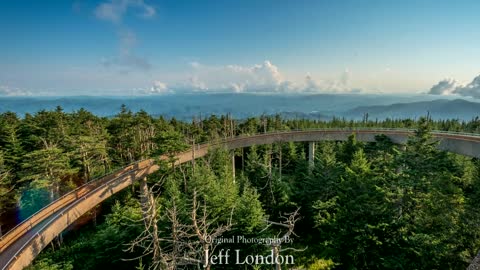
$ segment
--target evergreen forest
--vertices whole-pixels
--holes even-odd
[[[0,230],[2,234],[46,205],[73,189],[139,160],[154,158],[160,166],[160,170],[108,199],[72,225],[43,250],[28,269],[32,270],[91,269],[281,269],[465,269],[480,250],[480,160],[436,149],[439,142],[431,135],[434,130],[480,134],[480,121],[478,117],[469,121],[452,120],[432,120],[428,115],[418,119],[388,119],[380,121],[365,117],[359,122],[336,117],[330,120],[284,119],[278,115],[265,115],[244,119],[234,119],[229,115],[196,117],[189,121],[152,116],[143,111],[133,112],[123,105],[121,110],[113,117],[99,117],[83,109],[66,113],[60,106],[55,110],[22,115],[9,112],[0,114]],[[316,141],[314,163],[308,161],[308,142],[284,142],[232,150],[213,147],[207,156],[181,165],[172,165],[176,154],[190,149],[192,145],[242,136],[279,131],[315,129],[322,128],[350,129],[363,128],[397,128],[414,130],[405,145],[394,144],[387,136],[379,134],[374,142],[360,142],[353,133],[346,141]],[[294,259],[293,265],[286,262],[235,264],[235,250],[239,250],[241,263],[247,261],[247,255],[271,255]],[[214,264],[209,257],[230,251],[230,264]],[[252,243],[228,242],[239,237],[243,239],[277,239]]]

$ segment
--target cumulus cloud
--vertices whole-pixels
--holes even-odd
[[[164,83],[160,81],[154,81],[153,85],[150,90],[150,93],[158,94],[162,94],[169,93],[170,91],[166,83]]]
[[[352,90],[348,88],[350,72],[347,69],[338,79],[329,81],[317,81],[308,73],[303,80],[296,82],[286,79],[278,67],[271,62],[267,60],[262,63],[249,66],[235,65],[214,66],[202,64],[198,62],[189,62],[190,70],[186,80],[171,84],[170,88],[172,92],[220,92],[243,93],[311,93],[334,92],[351,92]]]
[[[467,96],[475,98],[480,99],[480,75],[479,75],[470,83],[465,86],[461,86],[457,87],[454,91],[454,93],[464,96]]]
[[[135,9],[138,13],[136,14],[142,17],[147,18],[153,17],[157,13],[154,7],[145,3],[143,0],[109,0],[111,1],[100,3],[94,11],[95,16],[99,19],[104,20],[117,24],[122,22],[124,16],[128,11],[130,9]]]
[[[208,87],[207,87],[205,82],[201,81],[197,76],[192,76],[188,79],[188,83],[186,85],[187,87],[191,87],[193,91],[201,91],[208,90]]]
[[[149,88],[142,88],[134,89],[134,92],[138,94],[145,95],[160,95],[173,93],[172,89],[164,82],[157,80],[153,82],[151,87]]]
[[[286,81],[281,82],[277,89],[277,92],[284,93],[288,93],[297,92],[301,91],[301,86],[291,81],[286,80]]]
[[[473,79],[473,81],[465,85],[458,84],[455,80],[451,79],[446,79],[441,81],[432,87],[428,93],[428,94],[439,95],[447,95],[456,94],[461,96],[472,97],[480,100],[480,75]]]
[[[455,89],[457,86],[457,82],[453,79],[445,79],[432,86],[432,87],[428,93],[428,94],[437,95],[448,95],[452,93]]]
[[[317,82],[312,78],[310,74],[307,74],[305,77],[305,86],[304,88],[305,90],[310,92],[319,90],[321,87],[318,82]]]
[[[32,94],[28,91],[21,89],[7,86],[3,85],[0,85],[0,96],[28,96]]]
[[[279,91],[282,84],[285,80],[277,67],[267,60],[262,63],[251,66],[230,65],[222,66],[214,66],[204,65],[197,62],[191,62],[190,66],[192,69],[188,80],[178,88],[191,89],[192,91],[229,92],[247,92],[251,91],[264,92],[271,92]]]
[[[350,79],[351,75],[350,71],[347,69],[341,73],[338,79],[332,79],[328,80],[320,81],[315,80],[309,73],[305,77],[303,86],[299,88],[301,92],[318,92],[341,93],[357,93],[362,91],[362,89],[356,88],[352,88],[350,85]]]

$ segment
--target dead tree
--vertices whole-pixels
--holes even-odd
[[[208,220],[208,216],[205,202],[202,208],[202,215],[198,218],[197,213],[200,207],[197,201],[197,193],[198,192],[194,191],[193,196],[193,204],[191,216],[194,232],[198,240],[197,242],[199,247],[193,249],[201,252],[199,257],[204,259],[202,261],[206,270],[210,270],[211,265],[210,258],[210,253],[211,255],[219,244],[214,240],[220,237],[224,232],[231,230],[232,224],[233,208],[229,219],[227,225],[221,225],[214,228],[211,228],[215,220]]]
[[[162,260],[165,265],[165,269],[172,270],[176,270],[179,266],[202,263],[201,261],[195,257],[196,253],[192,246],[190,239],[194,236],[191,232],[192,226],[182,223],[179,219],[178,209],[174,200],[173,202],[173,206],[166,210],[166,216],[171,225],[171,230],[170,237],[160,239],[164,245],[161,255]]]
[[[281,265],[278,261],[278,257],[282,251],[291,250],[300,251],[304,251],[306,248],[302,250],[297,250],[292,248],[288,248],[284,249],[281,248],[282,244],[289,242],[292,235],[296,235],[294,232],[294,228],[297,221],[300,220],[299,213],[300,208],[297,208],[294,212],[283,215],[280,217],[284,220],[280,222],[274,222],[266,219],[267,226],[262,230],[262,232],[274,225],[286,228],[286,232],[280,237],[280,232],[275,239],[274,239],[268,244],[272,250],[275,264],[275,270],[281,270]]]
[[[214,219],[209,221],[205,203],[202,208],[202,213],[199,217],[197,214],[200,208],[198,203],[196,190],[194,191],[191,215],[191,224],[182,223],[179,217],[179,211],[174,201],[171,208],[166,210],[166,215],[171,225],[171,229],[169,237],[159,239],[163,245],[160,256],[164,269],[173,270],[178,269],[179,266],[191,265],[204,266],[201,268],[210,269],[210,256],[218,245],[215,240],[225,232],[231,229],[231,216],[227,225],[221,225],[214,228],[211,228],[214,223]]]
[[[215,220],[209,219],[205,202],[202,208],[201,215],[197,214],[200,208],[197,198],[197,192],[194,190],[193,197],[192,209],[190,214],[191,224],[181,221],[179,217],[179,211],[174,200],[172,206],[165,210],[165,216],[170,224],[170,232],[165,237],[161,237],[157,224],[160,218],[156,207],[152,188],[147,188],[146,181],[141,183],[141,196],[142,218],[145,228],[139,236],[134,241],[130,243],[126,251],[133,252],[135,248],[139,248],[143,249],[143,253],[138,257],[128,260],[136,260],[148,255],[152,255],[152,262],[148,269],[161,269],[176,270],[179,266],[192,265],[202,265],[206,269],[210,269],[210,256],[214,251],[218,244],[215,240],[225,232],[231,229],[232,223],[233,208],[227,225],[214,226]]]
[[[159,217],[155,199],[153,195],[153,188],[162,181],[158,183],[150,188],[148,187],[146,177],[140,181],[140,201],[142,212],[142,221],[145,228],[139,236],[134,241],[130,243],[126,251],[133,252],[136,247],[139,247],[143,249],[143,253],[138,257],[131,260],[135,260],[151,254],[152,256],[152,263],[148,269],[164,269],[166,265],[161,256],[162,252],[159,235],[158,225],[157,225]]]

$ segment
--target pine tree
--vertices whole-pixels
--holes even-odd
[[[29,181],[30,188],[48,190],[50,199],[52,201],[59,197],[64,189],[69,187],[69,181],[71,176],[75,174],[78,170],[71,167],[70,163],[69,154],[65,153],[60,149],[53,145],[46,145],[44,149],[34,151],[25,155],[24,157],[26,161],[23,165],[23,177],[21,181]]]
[[[5,164],[4,159],[3,152],[0,151],[0,218],[4,212],[12,208],[16,205],[18,192],[15,188],[11,171]],[[0,225],[0,235],[2,235],[1,230],[1,222]]]

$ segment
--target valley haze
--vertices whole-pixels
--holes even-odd
[[[83,108],[99,116],[110,117],[118,113],[123,103],[129,109],[135,112],[142,110],[155,116],[174,117],[181,120],[190,120],[194,117],[206,117],[213,114],[229,114],[238,119],[262,115],[270,115],[279,114],[287,118],[301,118],[325,120],[329,120],[336,116],[356,120],[362,119],[367,112],[370,120],[392,118],[416,118],[430,114],[433,119],[453,119],[470,120],[478,116],[480,111],[480,103],[473,99],[463,99],[453,96],[413,95],[361,94],[326,94],[298,95],[280,94],[276,95],[227,93],[221,94],[192,94],[153,95],[135,96],[76,96],[0,97],[0,113],[11,111],[22,117],[27,113],[32,114],[42,110],[53,110],[60,105],[67,113]]]

